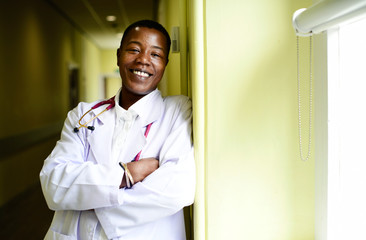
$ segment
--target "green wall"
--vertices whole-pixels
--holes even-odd
[[[0,102],[2,111],[0,121],[2,128],[0,132],[1,151],[0,160],[0,206],[5,203],[30,186],[37,183],[39,172],[44,160],[51,151],[59,135],[60,128],[69,108],[69,70],[70,66],[79,68],[80,100],[94,100],[97,96],[97,91],[95,86],[100,74],[100,51],[93,42],[86,38],[67,20],[45,1],[41,0],[28,1],[21,0],[19,1],[8,1],[1,3],[0,12]]]

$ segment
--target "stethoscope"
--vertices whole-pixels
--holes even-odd
[[[75,127],[74,130],[75,133],[79,132],[80,128],[84,127],[92,131],[96,128],[93,126],[87,126],[88,122],[89,123],[105,112],[109,110],[115,106],[115,99],[114,101],[115,96],[113,96],[113,97],[107,100],[103,101],[100,102],[91,107],[91,109],[86,112],[79,120],[78,123],[79,123],[79,127]],[[86,123],[82,124],[81,121],[89,112],[105,104],[109,104],[110,105],[101,112],[92,118],[88,121]]]
[[[91,107],[91,109],[86,112],[79,120],[78,123],[79,123],[79,127],[75,127],[74,130],[75,133],[79,132],[79,130],[83,127],[88,129],[92,131],[96,129],[95,128],[94,126],[87,126],[88,122],[89,123],[105,112],[109,110],[115,106],[115,99],[114,101],[115,96],[107,100],[103,101],[100,102]],[[105,104],[109,104],[104,110],[95,116],[85,123],[83,125],[81,122],[84,117],[91,111]],[[146,139],[148,135],[153,122],[147,125],[144,135]],[[135,157],[133,161],[137,161],[141,158],[140,157],[142,150],[135,156]]]

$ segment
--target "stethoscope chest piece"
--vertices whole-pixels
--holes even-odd
[[[115,104],[114,97],[111,98],[105,101],[100,102],[95,105],[90,109],[79,119],[78,124],[79,122],[79,127],[76,127],[72,130],[76,133],[83,127],[88,129],[92,131],[96,129],[95,128],[94,126],[87,126],[88,122],[89,123],[105,112],[109,110],[115,106]],[[110,105],[101,112],[95,116],[85,123],[83,125],[81,122],[84,117],[92,110],[97,108],[108,103]]]

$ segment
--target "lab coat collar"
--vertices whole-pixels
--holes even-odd
[[[142,127],[143,126],[144,127],[151,123],[156,121],[159,117],[161,114],[163,110],[163,99],[159,90],[155,88],[155,90],[145,96],[131,106],[128,110],[137,113],[139,121],[140,121]],[[120,108],[119,101],[121,92],[121,88],[117,93],[115,97],[116,107],[115,105],[116,112],[120,112],[121,113],[125,111],[127,111],[121,107]],[[117,114],[117,116],[119,115],[121,114]]]

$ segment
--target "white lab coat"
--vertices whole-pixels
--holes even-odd
[[[46,160],[40,174],[42,189],[49,208],[56,212],[50,228],[45,239],[79,239],[81,230],[80,223],[80,215],[90,215],[89,219],[95,218],[101,226],[108,239],[135,240],[181,240],[185,239],[184,223],[182,208],[193,203],[195,188],[195,170],[191,137],[191,102],[186,96],[176,96],[161,98],[160,91],[156,90],[149,94],[149,101],[143,102],[137,112],[139,114],[127,136],[124,149],[121,153],[119,160],[127,163],[133,159],[142,148],[141,158],[152,157],[159,159],[159,168],[141,182],[137,183],[130,189],[118,189],[124,173],[117,161],[113,161],[111,157],[112,138],[116,119],[114,108],[104,113],[87,125],[95,125],[94,132],[82,127],[77,134],[73,131],[82,115],[97,103],[81,103],[73,110],[69,112],[62,131],[61,138],[52,152]],[[102,106],[92,111],[84,117],[84,122],[96,115],[107,106]],[[150,122],[154,122],[146,139],[144,136],[145,128]]]

